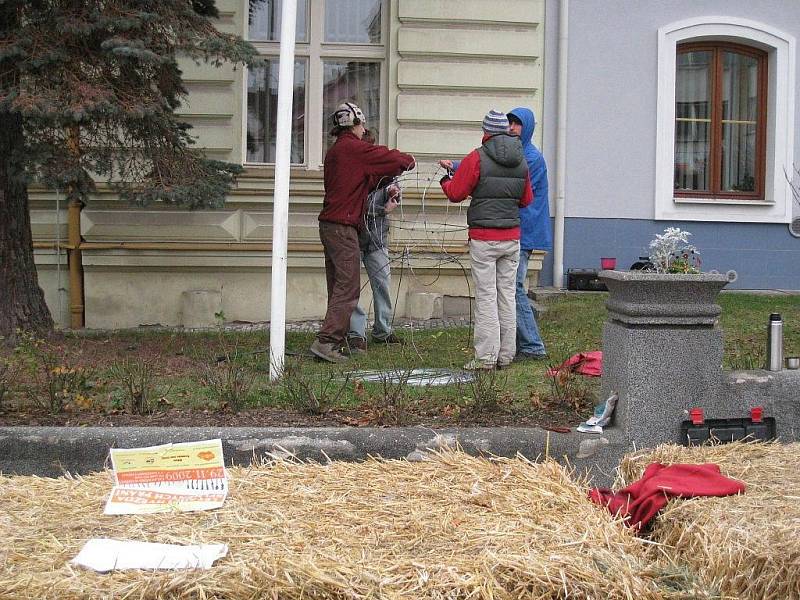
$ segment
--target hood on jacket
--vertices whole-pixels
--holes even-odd
[[[520,138],[506,134],[498,134],[488,138],[484,141],[483,146],[489,157],[499,164],[505,167],[514,167],[520,164],[524,160],[524,156],[521,143]]]
[[[518,107],[508,112],[507,115],[513,115],[519,119],[522,123],[522,130],[520,134],[520,139],[523,145],[526,146],[532,143],[533,135],[535,130],[536,122],[534,113],[530,109],[523,107]]]

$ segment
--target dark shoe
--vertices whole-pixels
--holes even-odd
[[[332,343],[322,343],[316,338],[310,347],[310,351],[319,358],[328,362],[335,363],[342,363],[347,361],[348,357],[339,352],[335,345]]]
[[[376,338],[372,335],[372,342],[376,344],[395,344],[404,345],[405,341],[400,337],[393,332],[385,338]]]
[[[349,338],[344,346],[341,350],[342,354],[348,355],[349,356],[355,354],[361,354],[366,353],[367,349],[367,344],[366,339],[358,337]]]
[[[547,353],[531,353],[521,352],[516,354],[514,361],[515,362],[535,361],[547,359],[548,357]]]

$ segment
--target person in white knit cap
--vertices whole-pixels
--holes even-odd
[[[531,203],[533,199],[528,170],[519,137],[508,133],[509,121],[504,113],[490,109],[482,121],[483,134],[482,145],[466,156],[455,173],[440,180],[442,189],[451,202],[460,202],[468,197],[472,197],[467,216],[472,273],[475,286],[474,335],[475,358],[464,366],[469,369],[490,369],[505,367],[513,361],[516,353],[516,308],[515,291],[519,252],[520,226],[519,209]]]
[[[365,116],[358,106],[349,101],[341,104],[331,116],[332,127],[331,134],[337,139],[326,154],[324,161],[324,196],[322,209],[319,215],[319,234],[324,250],[327,291],[327,307],[325,317],[316,338],[310,348],[311,353],[325,361],[339,363],[349,359],[339,350],[345,345],[352,312],[358,304],[360,293],[360,271],[361,255],[359,235],[368,195],[376,181],[394,177],[415,166],[415,157],[378,144],[370,144],[362,139],[365,132]]]

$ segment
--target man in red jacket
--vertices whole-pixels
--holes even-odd
[[[366,126],[366,120],[360,108],[351,102],[343,102],[331,116],[333,127],[330,134],[337,139],[326,155],[324,163],[324,176],[325,196],[319,219],[320,237],[324,250],[328,300],[325,318],[320,330],[310,349],[314,355],[329,362],[343,362],[348,358],[339,351],[345,343],[351,315],[358,302],[360,291],[360,251],[358,231],[363,225],[362,221],[368,193],[384,179],[393,177],[416,166],[413,156],[379,145],[370,144],[362,140]]]
[[[533,197],[528,169],[519,137],[508,134],[509,123],[505,113],[490,110],[484,119],[482,145],[466,156],[453,176],[441,179],[441,187],[451,202],[460,202],[468,197],[472,197],[467,216],[472,273],[475,286],[474,337],[475,357],[465,365],[466,369],[490,369],[506,367],[514,360],[516,352],[516,275],[519,261],[520,209],[531,204]]]

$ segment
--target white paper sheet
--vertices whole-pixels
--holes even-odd
[[[229,550],[226,544],[181,545],[163,544],[101,538],[95,538],[89,540],[71,563],[100,572],[129,569],[210,569],[214,561],[225,556]]]

